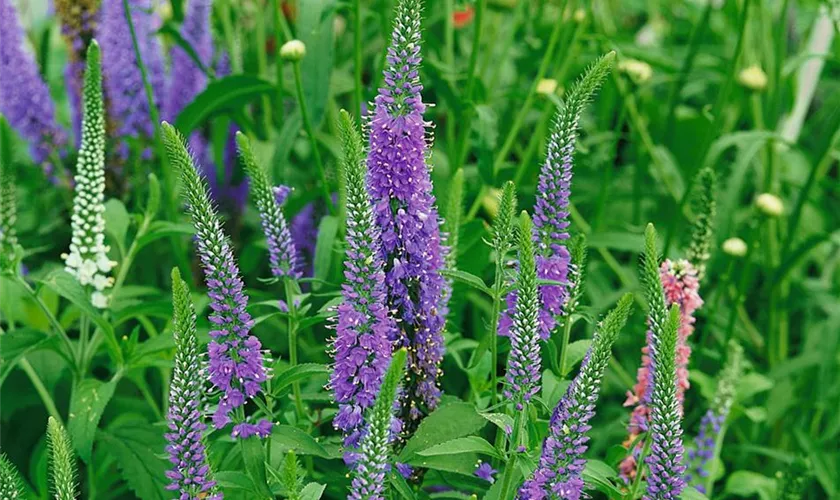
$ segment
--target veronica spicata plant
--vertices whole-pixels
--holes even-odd
[[[643,497],[647,500],[669,500],[678,498],[685,486],[685,471],[681,425],[682,415],[677,394],[677,353],[678,331],[680,324],[680,309],[675,303],[668,312],[659,269],[659,256],[656,246],[656,231],[650,223],[645,232],[645,252],[642,261],[641,275],[649,308],[650,345],[651,367],[650,381],[652,388],[648,402],[649,412],[649,453],[644,461],[648,469],[646,493]]]
[[[211,23],[212,0],[190,0],[187,4],[186,11],[181,29],[181,36],[193,49],[198,60],[202,64],[203,68],[180,46],[174,45],[171,50],[171,63],[172,73],[166,93],[162,116],[167,120],[174,121],[179,113],[207,86],[208,78],[205,72],[211,65],[213,54],[213,47]]]
[[[177,491],[183,500],[219,500],[223,497],[217,490],[207,459],[203,438],[206,427],[203,421],[205,403],[206,365],[199,350],[196,327],[196,317],[188,285],[182,280],[178,268],[172,270],[173,332],[176,348],[170,391],[167,420],[169,431],[165,436],[168,443],[166,448],[172,467],[166,474],[171,483],[166,487],[172,491]]]
[[[222,393],[212,418],[215,429],[222,429],[230,423],[234,424],[232,437],[245,438],[255,435],[267,438],[271,429],[271,422],[264,419],[255,424],[249,423],[245,417],[243,407],[247,401],[260,393],[267,378],[261,343],[250,331],[254,323],[246,309],[248,300],[230,242],[223,231],[221,222],[210,199],[207,185],[199,174],[198,167],[188,151],[180,134],[169,123],[162,124],[164,142],[170,162],[180,174],[183,186],[183,194],[196,231],[196,250],[201,262],[210,299],[211,342],[208,346],[209,360],[209,377],[212,385]]]
[[[77,496],[77,475],[72,444],[66,430],[61,424],[52,417],[49,416],[47,430],[47,441],[49,452],[49,469],[53,495],[56,500],[75,500]]]
[[[46,175],[53,180],[61,167],[57,162],[57,152],[61,152],[66,143],[66,134],[56,121],[55,106],[46,83],[42,78],[37,64],[33,56],[24,45],[25,35],[12,0],[0,0],[0,76],[0,112],[8,121],[12,127],[29,145],[31,156],[34,162],[42,165]]]
[[[373,112],[367,125],[369,136],[368,161],[368,187],[374,210],[375,220],[381,231],[389,309],[396,310],[399,326],[397,344],[408,349],[410,378],[407,384],[403,409],[408,425],[414,427],[420,418],[437,407],[440,395],[438,382],[444,351],[442,332],[447,312],[448,283],[439,272],[445,268],[445,249],[441,242],[440,221],[432,192],[432,183],[426,159],[429,149],[428,124],[423,117],[426,107],[421,98],[422,86],[419,79],[421,27],[421,0],[401,0],[396,8],[390,45],[387,50],[384,85],[375,99]]]
[[[278,278],[299,278],[300,274],[297,254],[282,207],[289,193],[289,188],[285,186],[272,186],[266,170],[257,163],[249,142],[244,134],[237,132],[236,137],[239,154],[250,178],[250,190],[259,211],[262,228],[265,235],[269,251],[269,261],[272,275]]]
[[[590,102],[610,71],[616,54],[612,51],[593,63],[584,73],[580,80],[571,88],[564,104],[557,112],[547,146],[546,157],[539,176],[534,214],[534,238],[536,245],[537,278],[565,283],[560,285],[541,285],[539,290],[540,304],[540,335],[543,340],[548,339],[556,324],[568,295],[568,279],[570,256],[565,242],[569,237],[569,207],[574,153],[581,114],[586,105]],[[507,298],[508,306],[499,323],[499,334],[508,336],[511,323],[509,315],[516,300],[515,294]]]
[[[19,260],[17,248],[18,244],[16,227],[17,213],[17,205],[16,188],[11,167],[0,162],[0,273],[7,272],[16,272]]]
[[[696,489],[702,493],[708,493],[714,480],[715,473],[713,461],[719,452],[724,433],[724,426],[728,417],[736,395],[738,382],[743,374],[743,348],[734,340],[729,342],[726,363],[719,376],[717,389],[711,406],[701,419],[700,428],[694,440],[695,447],[688,452],[688,461],[690,473],[687,477],[687,481],[695,483]]]
[[[539,389],[541,362],[539,330],[539,302],[537,292],[537,274],[534,253],[534,247],[531,235],[531,221],[525,211],[520,215],[518,264],[519,268],[516,281],[518,293],[510,334],[511,347],[507,365],[505,395],[514,405],[517,412],[522,412]]]
[[[115,281],[108,274],[117,263],[108,257],[110,247],[105,244],[104,194],[105,186],[105,116],[102,98],[102,82],[99,45],[94,39],[88,48],[83,99],[84,112],[82,128],[82,139],[78,157],[75,178],[75,194],[71,221],[72,237],[69,252],[62,255],[65,262],[65,269],[77,279],[89,292],[91,303],[98,308],[107,308],[109,299],[106,293]]]
[[[405,349],[400,349],[394,353],[374,404],[367,413],[366,418],[367,425],[359,446],[358,459],[352,466],[352,480],[348,500],[384,500],[385,476],[390,464],[391,452],[392,431],[396,398],[404,375],[407,353]]]
[[[367,192],[365,179],[364,150],[361,138],[349,114],[342,110],[339,124],[344,151],[343,168],[347,193],[346,204],[346,231],[345,282],[342,286],[343,302],[338,306],[336,332],[333,344],[334,354],[334,366],[330,382],[339,410],[332,424],[344,433],[344,445],[355,449],[365,431],[364,413],[374,404],[391,357],[392,341],[396,332],[396,325],[386,306],[385,266],[382,259],[380,233]]]
[[[519,498],[526,500],[540,500],[556,498],[575,500],[582,498],[584,485],[582,474],[586,461],[583,457],[589,440],[587,433],[591,428],[589,422],[594,415],[603,376],[611,357],[611,348],[632,310],[633,296],[628,293],[621,298],[616,306],[597,327],[591,345],[584,358],[580,371],[566,391],[564,396],[555,408],[549,422],[549,434],[544,441],[538,467],[519,491]]]

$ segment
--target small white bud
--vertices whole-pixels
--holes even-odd
[[[746,254],[748,249],[747,245],[745,241],[737,237],[733,237],[728,239],[723,242],[722,246],[722,250],[728,255],[735,257],[744,257]]]
[[[758,196],[755,201],[756,207],[765,215],[769,217],[778,217],[782,215],[784,211],[784,205],[782,201],[778,196],[768,193],[763,193]]]
[[[768,80],[767,76],[763,70],[757,65],[752,65],[741,70],[738,76],[738,82],[744,87],[755,92],[761,92],[766,88]]]
[[[280,47],[280,54],[281,58],[287,61],[298,62],[306,55],[306,49],[305,45],[302,41],[294,39],[287,42]]]

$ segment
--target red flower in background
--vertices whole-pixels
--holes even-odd
[[[453,22],[455,29],[460,29],[472,22],[475,15],[475,11],[473,5],[468,5],[458,10],[453,11]]]

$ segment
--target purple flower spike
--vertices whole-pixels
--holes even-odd
[[[174,313],[173,317],[176,352],[172,380],[170,384],[169,411],[167,417],[169,431],[165,436],[168,443],[166,449],[173,467],[165,474],[172,482],[167,486],[168,490],[180,492],[180,499],[201,499],[220,500],[223,496],[217,490],[208,465],[202,435],[206,428],[201,414],[204,408],[205,364],[200,356],[195,323],[196,318],[188,287],[175,267],[172,272]]]
[[[201,92],[205,89],[208,80],[207,76],[184,49],[176,45],[171,48],[171,67],[173,76],[170,80],[162,116],[167,120],[174,121],[182,110],[188,104]],[[210,25],[210,21],[212,6],[212,0],[189,0],[180,34],[193,48],[204,67],[209,69],[213,53],[212,35]]]
[[[58,150],[60,157],[63,153],[62,149],[66,144],[66,133],[59,127],[55,117],[55,106],[47,86],[40,74],[38,66],[31,53],[27,51],[24,45],[25,36],[12,0],[0,0],[0,76],[0,112],[9,122],[11,126],[29,144],[32,160],[41,165],[49,179],[54,180],[54,170],[62,166],[52,164],[50,155]]]
[[[135,52],[123,0],[102,0],[100,22],[97,35],[103,54],[103,74],[108,105],[109,129],[117,138],[117,157],[121,160],[128,160],[131,140],[142,140],[148,143],[154,135],[154,125],[152,121],[142,73]],[[154,11],[151,0],[127,0],[141,57],[152,89],[154,105],[158,108],[163,101],[165,86],[164,62],[159,41],[155,33],[160,28],[160,20]],[[150,150],[144,149],[143,154],[148,155]]]
[[[368,187],[374,206],[375,219],[381,230],[389,308],[395,310],[400,323],[397,344],[409,349],[409,378],[404,396],[403,412],[414,422],[437,407],[440,395],[438,380],[444,349],[442,331],[447,313],[448,284],[439,272],[446,266],[444,261],[446,250],[441,244],[440,221],[435,205],[429,168],[426,162],[428,143],[426,129],[430,124],[422,119],[426,107],[421,98],[422,85],[419,80],[420,54],[420,0],[402,0],[397,7],[391,43],[387,53],[383,87],[375,99],[375,108],[369,122]]]
[[[564,396],[555,408],[549,423],[549,434],[545,439],[538,467],[520,490],[518,499],[523,500],[547,500],[558,498],[569,500],[579,500],[582,496],[584,484],[582,474],[586,461],[582,456],[587,449],[589,422],[594,415],[602,378],[611,357],[611,348],[632,310],[633,296],[627,293],[598,326],[592,344],[584,359],[579,373],[572,382]]]
[[[541,285],[539,291],[541,308],[540,315],[540,333],[542,340],[547,340],[557,324],[558,317],[562,314],[569,293],[568,286],[570,255],[565,243],[569,236],[569,208],[573,163],[579,120],[585,105],[591,100],[610,70],[615,54],[611,52],[594,62],[570,91],[563,107],[558,110],[548,142],[545,160],[539,176],[534,214],[534,230],[533,235],[536,245],[537,275],[540,279],[556,281],[562,285]],[[516,300],[515,293],[507,296],[508,308],[499,320],[499,334],[507,336],[511,325],[510,313]]]
[[[222,392],[217,409],[213,416],[213,424],[219,430],[233,421],[237,426],[234,430],[234,437],[263,433],[269,424],[261,422],[254,428],[238,426],[243,422],[231,420],[234,411],[244,406],[247,400],[256,396],[262,389],[261,385],[267,378],[260,341],[249,333],[254,323],[246,309],[248,300],[230,242],[222,229],[221,222],[210,200],[207,186],[199,174],[193,158],[189,154],[179,133],[165,121],[163,127],[166,150],[171,162],[180,172],[189,212],[196,230],[196,250],[203,268],[212,312],[208,318],[212,326],[209,333],[212,340],[208,345],[210,380],[214,387]]]
[[[357,448],[365,428],[364,415],[374,402],[391,359],[392,347],[391,339],[396,335],[396,326],[386,306],[385,266],[382,259],[379,229],[376,225],[365,182],[364,149],[355,125],[347,114],[342,112],[340,124],[345,156],[344,160],[347,191],[346,239],[347,243],[344,275],[346,280],[342,287],[343,303],[338,306],[336,334],[334,342],[334,369],[329,383],[340,409],[332,424],[344,433],[346,448]]]

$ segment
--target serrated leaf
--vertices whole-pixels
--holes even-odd
[[[75,387],[71,397],[67,429],[76,450],[82,460],[86,463],[90,462],[96,430],[105,408],[113,395],[119,379],[115,378],[108,382],[103,382],[99,380],[90,378],[80,381]]]
[[[253,481],[257,491],[261,496],[269,498],[273,496],[267,486],[265,462],[265,453],[262,441],[258,436],[252,436],[239,440],[242,450],[242,456],[246,471]]]
[[[278,394],[281,390],[295,382],[312,377],[320,376],[329,374],[331,370],[328,366],[320,364],[310,363],[296,365],[286,370],[275,377],[272,381],[272,394]]]
[[[389,475],[389,480],[395,492],[405,500],[416,500],[416,496],[404,477],[394,469],[392,469]]]
[[[290,450],[294,450],[297,455],[311,455],[326,458],[334,458],[312,437],[298,428],[287,425],[275,425],[272,430],[271,441],[271,456],[281,458]]]
[[[512,430],[514,425],[514,421],[512,417],[506,414],[502,413],[480,413],[481,416],[497,426],[498,428],[507,433],[508,429]]]
[[[15,366],[18,360],[28,353],[45,346],[49,341],[57,338],[39,330],[28,328],[20,328],[13,331],[0,335],[0,384]]]
[[[133,423],[115,428],[108,431],[100,431],[97,437],[106,448],[108,455],[114,458],[129,488],[136,493],[136,496],[145,500],[164,500],[172,497],[164,489],[169,482],[166,478],[167,463],[159,457],[165,446],[162,429],[143,423]]]
[[[477,453],[492,456],[498,458],[502,458],[500,453],[496,450],[494,446],[481,437],[475,436],[467,436],[469,437],[458,438],[436,445],[424,450],[417,452],[417,455],[426,457],[444,455],[453,455],[467,453]]]
[[[326,485],[319,484],[314,482],[310,482],[301,490],[300,495],[300,500],[319,500],[322,496],[326,488]]]
[[[478,413],[473,405],[465,402],[454,402],[439,408],[422,421],[414,435],[407,443],[400,455],[398,461],[407,463],[412,456],[431,447],[444,442],[476,433],[488,422]]]

